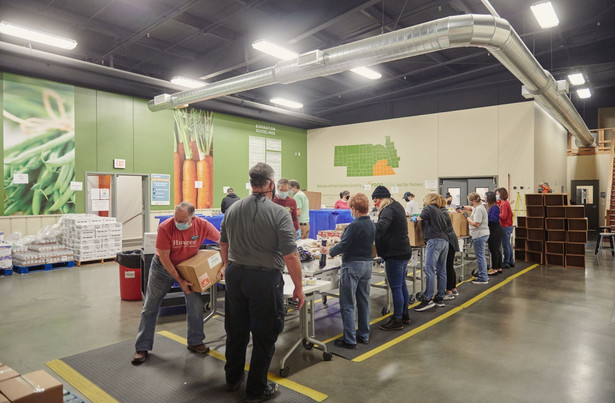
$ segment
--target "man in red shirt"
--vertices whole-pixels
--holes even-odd
[[[288,179],[283,178],[278,181],[277,186],[277,192],[273,200],[273,202],[281,206],[286,208],[289,213],[290,213],[295,231],[299,231],[299,223],[297,215],[297,206],[296,202],[293,198],[289,196],[290,187],[290,183]]]
[[[162,301],[175,282],[179,284],[185,294],[187,315],[187,331],[188,351],[203,354],[209,353],[209,349],[203,342],[205,337],[203,327],[203,308],[201,294],[191,292],[190,288],[193,284],[182,278],[175,266],[198,253],[199,248],[205,239],[218,242],[220,238],[220,233],[213,225],[203,218],[194,216],[194,206],[187,202],[182,202],[175,209],[174,218],[165,220],[158,228],[156,244],[156,253],[152,261],[150,268],[147,289],[135,346],[136,350],[131,363],[138,366],[148,358],[148,351],[152,350],[156,323]]]

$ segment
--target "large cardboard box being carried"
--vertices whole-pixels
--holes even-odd
[[[19,376],[19,373],[8,366],[7,366],[0,362],[0,382],[9,379]]]
[[[420,247],[425,245],[424,237],[423,236],[422,227],[420,222],[416,223],[408,219],[408,233],[411,246],[416,247]]]
[[[200,250],[196,255],[176,265],[177,269],[183,278],[194,285],[190,288],[194,292],[202,292],[208,289],[218,281],[217,275],[222,265],[222,260],[220,252],[212,250]]]
[[[53,377],[43,370],[39,370],[1,382],[0,383],[0,392],[12,402],[19,403],[63,403],[63,385]]]
[[[469,236],[468,222],[466,218],[464,217],[462,213],[450,212],[450,216],[455,234],[459,237],[464,236]]]

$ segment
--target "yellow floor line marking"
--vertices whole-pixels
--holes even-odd
[[[325,394],[285,378],[281,378],[270,372],[268,374],[268,379],[279,384],[280,385],[309,397],[318,402],[322,402],[329,397]],[[187,345],[187,339],[167,331],[160,331],[156,333],[184,345]],[[224,354],[212,349],[210,349],[209,355],[221,361],[226,362]],[[249,372],[249,364],[245,364],[245,370]]]
[[[458,307],[454,308],[442,315],[382,345],[372,350],[353,359],[352,362],[361,362],[417,334],[438,323],[475,303],[489,294],[509,283],[514,279],[530,271],[539,266],[537,263],[509,277],[492,287],[484,291],[475,297],[469,300]]]
[[[74,386],[77,390],[94,403],[120,403],[115,399],[113,398],[70,366],[61,360],[58,359],[47,362],[46,365],[57,374],[69,383]]]

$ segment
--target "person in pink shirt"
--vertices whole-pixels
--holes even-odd
[[[511,247],[510,239],[514,229],[513,224],[513,214],[508,199],[508,191],[503,187],[495,190],[497,203],[500,209],[500,223],[504,231],[504,237],[502,238],[503,260],[502,268],[507,268],[514,267],[513,254],[512,245]]]
[[[153,346],[156,323],[162,301],[175,282],[179,284],[185,295],[187,315],[187,334],[188,350],[195,353],[202,354],[208,353],[210,349],[203,342],[205,337],[203,327],[203,305],[200,293],[194,293],[189,289],[193,284],[182,278],[175,266],[198,253],[199,248],[205,239],[218,242],[220,238],[220,233],[213,225],[206,220],[194,215],[194,206],[187,202],[181,202],[175,209],[174,217],[163,222],[158,228],[156,244],[156,252],[150,267],[145,298],[135,346],[136,351],[132,359],[132,365],[142,364],[148,357],[148,352],[152,350]]]
[[[350,209],[349,204],[348,206],[348,201],[350,198],[350,192],[346,190],[341,192],[340,193],[340,199],[336,201],[335,205],[334,206],[335,209]]]

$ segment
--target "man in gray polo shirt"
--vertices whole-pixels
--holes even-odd
[[[275,343],[284,326],[283,280],[282,273],[286,265],[294,285],[293,299],[297,301],[299,310],[303,304],[301,265],[295,242],[295,232],[291,217],[285,208],[273,203],[271,199],[275,191],[274,171],[268,164],[259,163],[248,171],[253,194],[235,203],[227,212],[222,222],[220,243],[221,253],[226,269],[222,268],[220,276],[225,277],[226,287],[225,302],[226,358],[227,362],[225,366],[227,390],[232,391],[239,389],[243,380],[247,346],[252,333],[253,348],[246,388],[247,401],[261,401],[273,399],[279,394],[277,384],[267,384],[267,374],[275,349]]]

